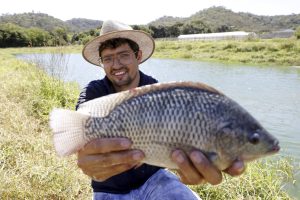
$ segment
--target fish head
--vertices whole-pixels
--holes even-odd
[[[222,116],[220,116],[221,121],[219,121],[218,126],[218,134],[217,134],[219,150],[227,160],[231,161],[238,159],[242,160],[246,162],[250,161],[269,155],[276,153],[280,150],[279,141],[265,129],[262,126],[255,118],[239,105],[232,102],[226,112],[222,112]]]

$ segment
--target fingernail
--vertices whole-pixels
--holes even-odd
[[[193,152],[192,151],[191,156],[192,161],[198,164],[200,164],[202,161],[201,155],[200,157],[199,154],[197,152]]]
[[[125,148],[129,148],[131,144],[128,140],[122,140],[121,142],[121,146]]]
[[[241,162],[236,162],[235,165],[236,168],[239,173],[243,172],[245,168],[244,164],[242,163],[244,162],[239,161]]]
[[[143,154],[139,152],[135,152],[132,157],[134,160],[141,160],[143,158]]]
[[[183,163],[184,162],[184,158],[180,151],[175,151],[177,152],[174,152],[173,156],[176,160],[178,163]]]

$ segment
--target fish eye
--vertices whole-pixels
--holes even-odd
[[[257,133],[253,133],[255,134],[251,134],[248,139],[250,143],[254,144],[258,144],[260,141],[260,135]]]

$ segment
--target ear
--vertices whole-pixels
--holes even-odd
[[[142,57],[142,51],[140,49],[138,52],[137,59],[139,63],[141,63]]]

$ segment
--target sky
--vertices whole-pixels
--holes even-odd
[[[152,0],[148,1],[142,0],[87,0],[83,1],[57,0],[0,0],[0,15],[7,14],[11,14],[28,12],[45,13],[54,17],[65,21],[74,18],[84,18],[104,21],[109,19],[116,20],[132,25],[135,24],[146,24],[163,16],[184,17],[188,17],[201,10],[214,6],[222,6],[235,12],[246,12],[259,15],[277,15],[300,14],[300,0],[205,0]]]

